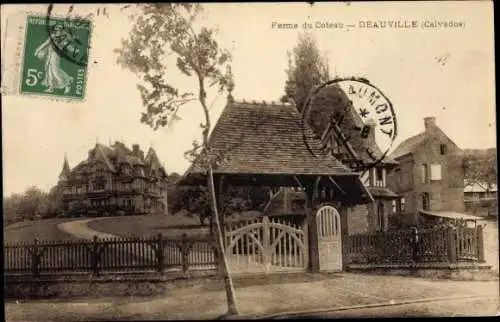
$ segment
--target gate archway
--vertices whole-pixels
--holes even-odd
[[[342,255],[341,232],[341,222],[339,212],[332,206],[326,205],[319,208],[316,214],[319,260],[319,265],[320,271],[342,271]]]

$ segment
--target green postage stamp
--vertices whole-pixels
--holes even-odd
[[[48,95],[63,98],[75,99],[79,100],[84,98],[86,88],[91,30],[91,23],[87,20],[72,18],[51,17],[40,15],[28,15],[26,20],[24,45],[20,70],[20,76],[19,93],[24,94]]]

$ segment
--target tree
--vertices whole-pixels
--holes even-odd
[[[317,86],[330,80],[330,73],[328,61],[320,52],[315,39],[312,34],[304,33],[299,35],[296,47],[291,51],[287,51],[288,61],[288,68],[286,71],[288,77],[285,86],[285,93],[281,101],[287,103],[294,103],[301,112],[311,91]]]
[[[23,195],[18,209],[19,213],[23,215],[23,219],[36,220],[40,219],[46,215],[48,208],[48,201],[47,194],[36,187],[32,185],[32,187],[27,188]]]
[[[167,176],[167,183],[170,185],[174,185],[181,177],[181,175],[175,172],[172,172],[171,174]]]
[[[175,187],[169,195],[169,205],[171,205],[171,210],[174,215],[182,210],[186,211],[191,215],[195,215],[199,218],[201,225],[205,224],[212,214],[211,209],[210,195],[206,187],[201,186],[197,187]],[[260,187],[228,187],[221,199],[219,205],[220,211],[224,216],[251,210],[255,210],[262,211],[264,207],[269,200],[269,189]]]
[[[464,167],[464,178],[468,186],[469,185],[477,185],[483,188],[488,193],[491,188],[497,183],[497,169],[496,148],[483,150],[465,150],[463,163]]]
[[[216,226],[219,255],[219,266],[225,282],[229,315],[238,314],[234,289],[224,250],[213,176],[213,170],[221,159],[211,149],[208,139],[211,128],[210,108],[207,104],[207,88],[216,86],[220,94],[227,90],[230,94],[234,86],[230,66],[231,56],[229,52],[220,48],[214,37],[215,33],[214,29],[196,26],[195,21],[202,8],[199,4],[179,3],[173,4],[138,4],[140,14],[133,16],[134,24],[128,39],[123,40],[121,47],[116,51],[119,55],[118,63],[138,75],[142,82],[138,86],[146,111],[142,113],[141,121],[154,129],[167,126],[177,119],[178,110],[189,102],[198,101],[204,116],[204,123],[200,124],[202,131],[202,143],[193,142],[193,149],[186,153],[186,157],[197,157],[200,163],[207,171],[208,190],[210,195],[213,220]],[[189,91],[182,91],[174,85],[166,68],[172,65],[168,62],[171,57],[176,58],[176,67],[185,76],[194,78],[197,95]]]
[[[56,217],[60,216],[63,211],[63,201],[62,203],[63,190],[61,186],[57,185],[52,188],[51,189],[47,195],[47,200],[48,204],[47,211],[45,217]]]
[[[19,212],[19,207],[23,198],[23,194],[14,193],[9,196],[5,198],[3,204],[3,218],[4,226],[23,220],[23,214]]]
[[[171,207],[172,214],[176,214],[182,210],[188,212],[188,215],[195,215],[199,218],[201,225],[205,224],[207,219],[212,215],[211,208],[210,196],[206,187],[202,186],[196,187],[184,187],[176,186],[169,195],[169,204]]]

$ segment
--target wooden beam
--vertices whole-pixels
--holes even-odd
[[[304,186],[300,181],[297,176],[294,175],[293,178],[295,181],[300,187],[300,188],[305,189]]]
[[[331,176],[328,176],[329,179],[336,187],[342,194],[346,195],[346,193],[338,184]]]
[[[314,209],[314,204],[316,200],[318,197],[318,187],[322,177],[320,176],[318,176],[315,181],[313,188],[313,193],[312,197],[313,207]]]

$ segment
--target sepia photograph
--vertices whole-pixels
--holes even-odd
[[[342,2],[247,3],[1,4],[1,70],[4,308],[6,321],[104,321],[412,317],[497,316],[500,312],[494,24],[493,1],[348,1]]]

